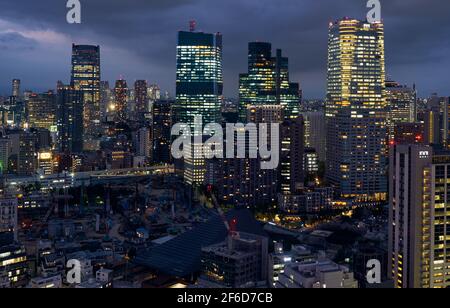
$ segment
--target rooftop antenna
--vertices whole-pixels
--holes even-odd
[[[189,26],[190,32],[195,32],[196,30],[197,22],[194,20],[192,20],[189,22]]]

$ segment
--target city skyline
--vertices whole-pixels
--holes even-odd
[[[322,6],[306,1],[283,1],[276,8],[269,2],[256,6],[253,0],[239,5],[241,13],[231,13],[219,3],[206,3],[202,1],[169,1],[162,5],[157,2],[148,1],[131,6],[121,6],[116,2],[83,3],[83,23],[79,25],[68,25],[65,21],[65,6],[57,4],[56,1],[49,0],[21,8],[22,3],[0,3],[2,15],[0,22],[4,30],[0,34],[4,60],[0,66],[3,73],[0,79],[0,94],[10,94],[10,79],[21,78],[24,88],[40,92],[53,88],[56,81],[60,79],[67,82],[70,76],[68,57],[72,43],[101,45],[102,52],[103,79],[112,82],[122,75],[130,82],[145,78],[151,83],[156,83],[174,95],[175,67],[173,63],[176,55],[176,33],[180,30],[187,30],[189,19],[197,19],[199,31],[222,33],[224,38],[224,93],[226,97],[237,98],[239,73],[245,71],[247,43],[253,41],[267,41],[282,49],[290,59],[291,81],[300,83],[305,98],[324,98],[326,86],[326,39],[328,22],[346,15],[360,19],[367,14],[366,1],[326,1]],[[450,61],[445,55],[450,46],[441,39],[450,25],[444,18],[447,4],[440,3],[436,6],[415,2],[407,4],[396,2],[383,4],[382,16],[386,27],[386,48],[387,76],[404,84],[417,84],[419,96],[425,97],[434,92],[444,95],[446,82],[444,78],[446,63]],[[248,14],[245,32],[240,31],[240,23],[228,21],[238,20],[237,14]],[[107,12],[117,9],[129,14],[112,15],[113,21]],[[435,21],[433,33],[426,26],[429,17]],[[212,8],[225,9],[219,17]],[[409,32],[415,32],[414,41],[407,36]],[[22,14],[26,14],[28,21],[22,22]],[[434,81],[429,80],[430,75],[438,76]],[[284,16],[274,20],[273,15]],[[101,8],[106,14],[99,14]],[[273,24],[267,25],[269,18]]]

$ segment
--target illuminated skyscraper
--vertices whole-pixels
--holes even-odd
[[[241,119],[244,120],[246,116],[246,111],[248,106],[266,105],[282,105],[285,109],[285,116],[288,118],[295,118],[299,114],[300,94],[299,83],[290,83],[289,77],[288,58],[282,56],[282,51],[278,48],[276,57],[272,57],[272,47],[270,43],[264,43],[258,42],[249,44],[248,65],[248,73],[240,75],[240,95],[239,93]]]
[[[127,118],[127,108],[128,92],[128,88],[126,80],[121,79],[116,81],[114,92],[115,94],[115,110],[117,117],[120,121],[125,121]]]
[[[29,99],[26,103],[26,110],[28,121],[29,126],[32,128],[44,128],[50,131],[52,130],[56,124],[56,97],[53,92],[49,91],[49,92],[41,94],[32,94]]]
[[[194,116],[202,116],[204,125],[211,123],[221,123],[221,105],[223,89],[222,62],[222,35],[197,32],[191,26],[191,32],[182,31],[178,33],[177,62],[176,102],[174,108],[175,122],[189,124],[193,131]],[[197,157],[194,153],[201,154],[198,146],[194,144],[192,153],[185,159],[184,164],[185,179],[188,184],[198,184],[203,183],[204,177],[206,170],[204,158]]]
[[[387,191],[386,160],[385,154],[387,133],[386,128],[385,56],[384,45],[384,27],[382,23],[375,23],[371,24],[352,19],[343,19],[331,24],[329,29],[328,58],[328,82],[326,112],[327,120],[327,148],[328,178],[338,189],[342,198],[360,202],[374,202],[386,200]]]
[[[410,88],[406,86],[402,86],[396,82],[390,81],[386,81],[387,112],[387,125],[389,133],[390,140],[393,140],[395,128],[396,124],[405,123],[411,123],[415,122],[416,118],[416,92],[414,88]]]
[[[16,98],[16,99],[21,97],[21,91],[20,89],[21,85],[21,81],[18,79],[13,79],[12,84],[12,96]]]
[[[134,86],[135,92],[135,107],[136,119],[140,120],[144,120],[145,116],[145,113],[149,111],[149,107],[148,86],[147,81],[143,80],[139,80],[137,81],[136,81]]]
[[[84,146],[85,150],[98,150],[98,143],[96,140],[99,133],[101,133],[101,117],[100,98],[101,94],[100,87],[101,74],[100,67],[100,46],[78,45],[73,45],[72,58],[72,66],[71,85],[75,90],[79,90],[83,92],[84,100],[84,109],[83,113],[84,117]]]

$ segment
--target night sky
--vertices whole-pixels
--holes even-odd
[[[68,83],[70,76],[70,59],[72,42],[79,44],[97,44],[102,46],[102,79],[112,82],[121,75],[131,84],[137,79],[146,79],[174,95],[177,30],[188,30],[188,21],[196,18],[199,30],[207,32],[221,32],[224,36],[224,57],[225,95],[237,98],[238,74],[247,70],[247,44],[251,41],[271,41],[274,48],[281,48],[290,59],[291,81],[300,82],[306,98],[324,98],[326,82],[327,37],[328,22],[346,16],[362,19],[367,15],[366,0],[82,0],[82,25],[70,25],[66,23],[66,0],[0,0],[0,93],[9,95],[11,79],[20,77],[24,88],[39,91],[55,87],[57,79]],[[440,0],[383,0],[382,4],[386,33],[386,52],[388,77],[409,85],[416,81],[420,96],[427,96],[434,91],[442,95],[450,95],[450,1]]]

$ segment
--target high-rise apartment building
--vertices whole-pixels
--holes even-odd
[[[387,196],[386,157],[386,112],[384,29],[383,23],[367,23],[352,19],[344,19],[330,24],[329,31],[328,54],[328,83],[326,108],[327,126],[327,176],[330,182],[334,184],[343,199],[358,202],[377,202],[386,200]]]
[[[400,145],[392,148],[390,152],[390,201],[389,234],[389,268],[388,272],[397,288],[448,288],[450,284],[450,275],[448,267],[450,260],[450,251],[448,243],[450,231],[448,227],[450,219],[450,210],[448,206],[448,193],[450,189],[450,152],[435,150],[431,146],[415,145]]]
[[[281,125],[281,146],[279,171],[280,181],[280,191],[284,194],[295,194],[295,192],[303,188],[305,179],[304,153],[305,149],[304,142],[304,120],[302,116],[298,116],[297,118],[284,121]]]
[[[289,72],[289,63],[288,58],[282,56],[282,51],[278,49],[275,57],[272,57],[272,47],[270,43],[257,42],[249,44],[248,65],[248,73],[240,75],[239,95],[241,120],[245,120],[246,112],[248,106],[266,105],[280,105],[284,107],[286,118],[294,117],[299,114],[300,100],[301,101],[299,83],[290,83]]]
[[[84,108],[83,112],[84,122],[84,150],[98,150],[98,134],[101,133],[101,113],[100,102],[101,98],[100,83],[101,79],[100,60],[100,46],[80,45],[75,45],[74,43],[72,50],[72,63],[71,86],[76,90],[82,91],[83,95]]]

